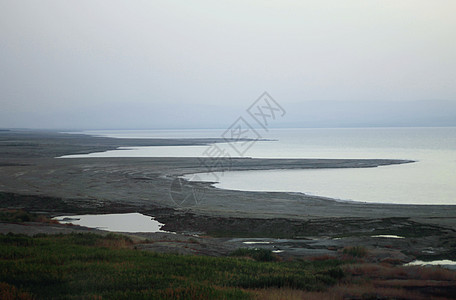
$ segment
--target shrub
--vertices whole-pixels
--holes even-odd
[[[277,256],[272,253],[272,251],[265,249],[253,248],[239,248],[230,254],[231,256],[244,257],[249,257],[257,261],[269,262],[270,261],[277,261]]]
[[[0,282],[0,293],[1,299],[6,300],[32,300],[33,298],[30,294],[23,292],[22,292],[15,287],[15,286],[8,284],[4,282]]]
[[[354,246],[352,247],[347,247],[343,249],[343,253],[349,255],[353,257],[361,258],[366,256],[368,252],[366,248],[362,246]]]
[[[32,221],[35,217],[35,216],[26,212],[22,210],[13,210],[5,209],[0,211],[0,221],[9,222],[25,222]]]

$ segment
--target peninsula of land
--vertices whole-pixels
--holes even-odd
[[[11,130],[0,132],[0,206],[5,209],[20,209],[52,217],[60,215],[139,212],[153,217],[165,225],[163,229],[181,235],[168,235],[169,243],[144,246],[167,251],[215,255],[227,253],[241,244],[245,238],[275,239],[276,247],[281,239],[287,240],[280,247],[289,249],[283,255],[308,255],[334,252],[349,244],[357,244],[370,246],[386,244],[385,251],[406,261],[416,257],[428,257],[452,259],[456,257],[454,244],[456,219],[456,210],[454,206],[434,205],[404,205],[345,202],[297,193],[273,192],[248,192],[217,189],[207,182],[188,182],[179,178],[183,175],[207,171],[211,158],[56,158],[66,155],[106,151],[123,146],[204,145],[225,141],[221,139],[121,139],[43,131],[26,131]],[[231,170],[251,170],[329,168],[361,168],[414,162],[405,160],[355,159],[268,159],[236,158],[213,167],[211,171],[226,171],[226,165]],[[35,234],[41,232],[54,233],[87,229],[55,224],[10,224],[3,222],[0,226],[0,232],[15,232]],[[182,248],[179,240],[195,235],[212,237],[201,242],[202,247],[191,250]],[[381,241],[374,235],[396,235],[404,238]],[[155,237],[163,241],[163,233],[147,234],[149,239]],[[191,201],[182,202],[187,192],[192,195]],[[181,189],[175,189],[177,182]]]

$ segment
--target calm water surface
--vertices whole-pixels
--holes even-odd
[[[116,232],[163,232],[159,229],[165,224],[160,223],[149,216],[143,215],[139,213],[128,213],[124,214],[111,214],[89,215],[62,216],[53,218],[64,224],[69,224],[69,223],[86,227]]]
[[[260,158],[356,158],[407,159],[418,161],[416,163],[400,165],[361,169],[284,170],[228,172],[216,174],[220,181],[216,186],[227,189],[254,191],[277,191],[300,192],[337,199],[367,202],[413,204],[456,204],[456,128],[366,128],[344,129],[277,129],[267,132],[258,130],[263,138],[276,140],[256,142],[247,152],[245,156]],[[203,156],[207,146],[180,146],[176,147],[139,147],[67,157],[190,157]],[[166,131],[119,131],[87,132],[91,134],[115,137],[148,138],[152,137],[163,138],[220,137],[224,130],[170,130]],[[238,156],[229,143],[218,144],[234,157]],[[213,182],[215,177],[213,173],[200,173],[198,178]]]

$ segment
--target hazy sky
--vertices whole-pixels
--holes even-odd
[[[315,119],[333,121],[337,124],[369,124],[363,117],[372,108],[382,107],[387,126],[390,112],[394,118],[426,119],[431,123],[444,117],[456,123],[456,0],[313,1],[158,1],[114,0],[36,1],[0,0],[0,127],[85,128],[225,127],[238,116],[266,89],[287,111],[288,121],[284,118],[283,125],[298,126],[305,115],[309,121],[309,110]],[[424,107],[403,116],[394,111],[396,104],[403,112],[412,107]]]

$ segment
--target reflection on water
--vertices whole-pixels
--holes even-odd
[[[264,241],[246,241],[242,243],[246,244],[269,244],[272,242]]]
[[[143,147],[120,147],[115,150],[111,150],[103,152],[96,152],[85,154],[66,155],[58,158],[88,158],[111,157],[201,157],[205,151],[207,151],[208,146],[145,146]],[[225,147],[229,147],[229,144],[223,143]]]
[[[416,265],[425,266],[440,266],[448,269],[455,270],[456,270],[456,261],[448,260],[442,260],[426,261],[416,260],[406,264],[406,266],[412,266]]]
[[[148,216],[137,213],[128,213],[124,214],[111,214],[89,215],[83,215],[65,216],[55,217],[54,219],[64,224],[72,224],[77,225],[109,231],[120,232],[165,232],[159,229],[165,224],[163,224],[153,219],[153,217]]]
[[[404,237],[395,235],[374,235],[370,237],[381,238],[387,238],[400,239],[404,239]]]
[[[417,162],[399,165],[384,166],[375,168],[321,169],[291,170],[241,171],[236,171],[213,173],[198,173],[199,180],[213,182],[215,177],[220,181],[214,185],[219,188],[233,190],[276,192],[300,192],[311,195],[343,200],[373,203],[416,204],[439,204],[456,205],[456,163],[451,161],[456,152],[442,151],[440,153],[416,154],[417,159],[424,159]],[[187,175],[183,177],[190,180],[192,176]]]
[[[154,138],[220,138],[226,129],[177,129],[171,130],[89,130],[78,132],[65,132],[63,133],[76,134],[86,134],[94,136],[117,138],[145,139]]]
[[[358,169],[279,170],[271,171],[228,172],[216,174],[221,179],[217,187],[228,189],[252,191],[274,191],[297,192],[337,199],[381,203],[414,204],[456,204],[456,127],[446,128],[349,128],[327,129],[272,129],[262,137],[276,141],[259,141],[250,148],[246,156],[258,158],[305,158],[402,159],[418,161],[416,163],[375,168]],[[66,157],[196,157],[203,156],[208,146],[160,146],[125,148],[99,153],[65,156]],[[117,137],[219,137],[223,131],[211,130],[181,131],[140,131],[94,132],[88,133]],[[232,157],[238,156],[227,142],[217,145]],[[202,180],[213,181],[215,177],[213,173],[199,175]]]

